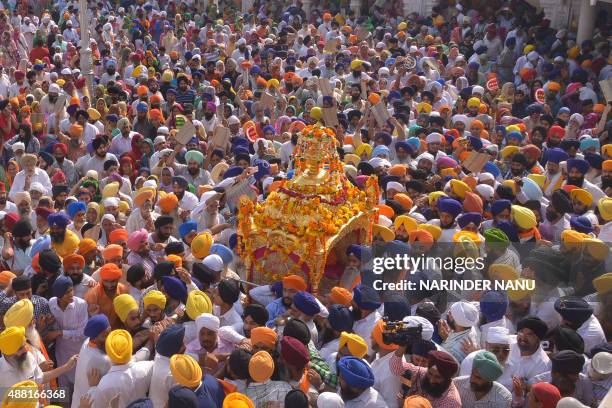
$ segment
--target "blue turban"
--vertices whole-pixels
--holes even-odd
[[[232,177],[236,177],[242,174],[243,170],[245,170],[241,167],[237,166],[232,166],[225,171],[223,177],[225,179]]]
[[[473,136],[468,136],[468,138],[469,142],[473,149],[477,151],[483,148],[483,143],[481,139]]]
[[[497,228],[504,232],[510,241],[511,242],[519,242],[518,233],[516,226],[508,221],[501,221],[497,223]]]
[[[391,91],[388,96],[387,98],[389,102],[390,102],[397,99],[402,99],[401,96],[401,94],[397,91]]]
[[[474,212],[468,212],[463,214],[457,218],[457,222],[460,228],[462,229],[466,227],[470,224],[472,223],[477,227],[481,224],[482,220],[482,216],[480,213]]]
[[[183,176],[176,176],[172,177],[172,184],[177,183],[181,188],[186,189],[187,189],[189,183],[188,182]]]
[[[405,300],[400,298],[399,300],[393,299],[392,301],[388,301],[384,302],[384,311],[386,316],[388,317],[390,321],[397,321],[401,320],[405,317],[411,315],[410,304]]]
[[[193,221],[188,221],[183,223],[177,228],[181,237],[182,238],[183,238],[191,232],[193,231],[197,231],[197,222]]]
[[[498,166],[492,162],[486,162],[483,168],[483,172],[487,172],[493,175],[496,180],[499,176],[500,176],[501,172]]]
[[[543,111],[543,105],[538,103],[531,103],[527,108],[527,113],[530,115],[537,113],[540,113],[540,115]]]
[[[376,290],[369,286],[364,285],[360,284],[353,289],[353,299],[359,308],[365,310],[375,310],[379,308],[381,304],[380,298]]]
[[[411,145],[413,147],[413,151],[417,152],[419,151],[421,142],[419,138],[417,137],[411,137],[407,139],[407,143]]]
[[[39,151],[39,155],[49,166],[53,164],[55,159],[54,158],[51,154],[45,151]]]
[[[64,275],[62,275],[55,279],[52,285],[52,293],[54,297],[60,298],[65,295],[69,288],[73,287],[72,279]]]
[[[363,263],[364,263],[370,260],[372,254],[371,252],[371,248],[364,245],[352,244],[347,247],[346,254],[348,255],[352,255],[359,259]]]
[[[480,308],[482,315],[486,318],[487,322],[491,322],[499,320],[505,315],[509,302],[506,294],[502,291],[489,290],[483,293],[480,300]]]
[[[506,127],[502,125],[498,125],[495,127],[495,131],[497,132],[501,132],[505,138],[506,132],[507,134]]]
[[[338,372],[348,386],[359,389],[366,389],[374,385],[374,376],[371,368],[364,360],[350,356],[341,358],[337,364],[338,368]]]
[[[591,167],[600,170],[602,169],[603,161],[603,157],[602,159],[601,155],[590,152],[588,152],[584,154],[584,159],[588,162]]]
[[[217,243],[216,243],[211,246],[210,251],[210,255],[214,254],[219,255],[222,259],[224,264],[227,265],[233,260],[233,255],[234,257],[232,250],[224,245]]]
[[[383,249],[384,254],[388,257],[394,257],[398,255],[402,256],[409,253],[411,247],[407,243],[397,240],[392,240],[385,243]]]
[[[454,199],[445,197],[441,197],[437,203],[439,213],[447,213],[453,216],[453,218],[457,217],[462,211],[462,204],[458,201]]]
[[[413,146],[406,141],[397,141],[394,146],[396,151],[397,151],[401,148],[408,152],[411,155],[415,154],[414,153],[414,151]]]
[[[374,141],[380,138],[384,139],[383,140],[383,144],[386,146],[389,146],[392,142],[392,136],[387,132],[377,132],[375,135]],[[375,157],[374,154],[373,157]]]
[[[294,295],[293,300],[293,304],[298,310],[307,315],[312,316],[317,315],[320,311],[320,307],[314,296],[308,292],[303,291],[299,291]]]
[[[147,112],[148,110],[148,106],[147,104],[143,102],[139,102],[136,107],[137,112]]]
[[[588,162],[582,159],[571,158],[573,159],[567,159],[567,168],[568,172],[575,168],[579,173],[585,174],[588,172],[589,166]]]
[[[512,204],[510,200],[504,199],[500,199],[495,201],[494,201],[491,206],[491,212],[493,216],[497,216],[498,215],[503,211],[507,209],[510,210]]]
[[[153,401],[149,398],[140,398],[130,403],[126,408],[154,408]]]
[[[600,143],[599,139],[595,138],[585,138],[580,141],[580,150],[584,152],[585,151],[590,148],[595,148],[598,152],[600,148]]]
[[[118,115],[114,114],[110,114],[106,116],[107,121],[110,122],[118,122],[119,118]]]
[[[49,235],[43,235],[35,240],[30,251],[30,255],[32,258],[37,254],[42,251],[51,248],[51,239]]]
[[[110,323],[106,315],[102,314],[97,314],[89,318],[84,329],[84,335],[92,340],[99,336],[103,332],[108,328],[110,328]]]
[[[534,200],[539,201],[542,199],[543,193],[541,189],[536,182],[531,179],[527,177],[523,177],[522,180],[523,184],[522,188],[522,192],[528,200]]]
[[[183,281],[176,277],[172,276],[163,276],[162,279],[162,283],[164,290],[168,296],[172,298],[180,301],[184,304],[186,302],[188,293],[186,285]]]
[[[51,227],[56,226],[61,228],[65,228],[69,225],[70,221],[69,217],[63,212],[57,212],[50,214],[47,219],[47,220],[49,227]]]
[[[193,390],[189,388],[182,386],[176,386],[171,388],[168,394],[168,408],[198,408],[199,406],[198,398]]]
[[[571,228],[577,231],[582,233],[589,234],[593,232],[593,227],[591,222],[587,216],[581,216],[573,215],[570,219],[570,224]]]
[[[332,329],[339,332],[345,331],[346,332],[352,332],[354,322],[354,318],[351,311],[348,307],[341,305],[335,304],[328,307],[329,313],[328,320]]]
[[[518,141],[522,141],[524,136],[518,131],[511,131],[513,132],[509,132],[506,136],[506,139],[509,140],[514,138],[520,140]]]
[[[185,329],[184,325],[178,324],[169,326],[161,332],[156,345],[156,352],[162,356],[170,358],[175,354],[179,353],[184,341]]]
[[[377,157],[382,154],[386,156],[387,158],[390,156],[390,152],[389,148],[385,145],[378,145],[372,150],[371,157],[373,158]]]
[[[256,163],[255,163],[258,169],[254,174],[255,179],[258,180],[267,175],[270,174],[270,163],[264,160],[257,160]]]
[[[229,248],[233,250],[237,245],[238,243],[238,237],[237,233],[233,233],[229,238],[228,242],[229,246]]]
[[[552,149],[547,149],[545,154],[548,162],[550,162],[558,164],[563,161],[566,161],[569,157],[569,155],[563,150],[559,148],[550,148]]]
[[[232,147],[237,147],[241,146],[247,148],[247,150],[250,144],[249,140],[243,137],[236,137],[231,141]]]
[[[264,134],[268,131],[272,132],[272,134],[275,134],[275,129],[274,127],[270,125],[265,125],[262,130]]]
[[[75,202],[71,202],[67,207],[67,212],[70,218],[73,219],[80,212],[86,212],[87,207],[86,206],[85,202],[79,201]]]

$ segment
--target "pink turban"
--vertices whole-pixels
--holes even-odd
[[[146,242],[148,238],[148,231],[145,229],[141,229],[136,231],[135,231],[131,234],[130,235],[128,240],[127,243],[128,248],[133,251],[137,251],[142,243],[142,242]]]

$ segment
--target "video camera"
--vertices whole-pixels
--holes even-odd
[[[386,344],[396,344],[400,346],[408,346],[417,341],[422,339],[422,325],[414,326],[409,326],[408,323],[401,321],[389,321],[387,317],[383,317],[384,325],[382,336],[383,342]]]

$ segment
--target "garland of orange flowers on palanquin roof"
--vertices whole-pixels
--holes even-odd
[[[339,158],[336,148],[338,142],[332,129],[315,125],[305,127],[302,131],[295,150],[295,176],[290,180],[285,180],[277,190],[270,193],[264,203],[254,203],[246,198],[242,200],[238,216],[239,252],[245,259],[250,258],[253,268],[263,272],[265,277],[271,281],[275,281],[289,274],[305,274],[299,263],[307,263],[319,248],[326,252],[326,240],[339,233],[344,226],[357,216],[368,214],[368,240],[375,214],[373,210],[379,197],[379,189],[376,177],[369,177],[364,191],[353,185],[345,176],[343,164]],[[292,267],[281,275],[269,272],[262,267],[267,255],[273,252],[289,257],[298,255],[301,261],[292,263]],[[320,169],[325,170],[326,182],[321,184],[300,184],[300,177],[314,162],[318,163]],[[265,236],[265,253],[257,259],[253,255],[256,250],[253,246],[261,235]],[[309,270],[309,280],[317,282],[321,278],[322,270]],[[269,239],[273,236],[281,236],[283,239]]]

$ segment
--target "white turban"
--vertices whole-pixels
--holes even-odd
[[[212,331],[218,332],[220,326],[220,322],[219,318],[209,313],[204,313],[198,316],[195,321],[198,334],[202,328],[206,328]]]
[[[116,220],[113,214],[106,214],[102,217],[101,222],[101,223],[106,220],[109,220],[114,223],[116,222]]]
[[[510,344],[510,339],[509,330],[505,327],[501,326],[489,327],[486,334],[486,342],[493,344]]]
[[[45,190],[43,185],[39,182],[32,182],[29,191],[36,191],[42,194],[44,194]]]
[[[391,163],[387,160],[379,157],[376,157],[369,160],[369,164],[375,169],[381,167],[391,167]]]
[[[202,261],[203,265],[216,272],[220,272],[222,271],[224,266],[222,258],[219,255],[213,254],[205,257]]]
[[[321,408],[344,408],[345,405],[342,399],[338,394],[330,392],[324,392],[318,395],[316,407]]]
[[[452,123],[454,124],[458,122],[463,122],[466,126],[468,122],[468,119],[466,115],[459,114],[452,116]]]
[[[431,154],[427,152],[425,152],[421,154],[416,158],[417,163],[421,161],[422,160],[426,160],[432,163],[433,164],[435,164],[434,156]]]
[[[395,190],[399,192],[406,192],[406,188],[400,183],[398,182],[392,181],[387,183],[386,190],[387,192],[391,189]]]
[[[421,335],[422,339],[427,341],[431,340],[434,332],[434,328],[431,322],[423,317],[419,316],[408,316],[403,318],[403,322],[407,323],[409,327],[418,327],[420,324],[422,327],[422,331]]]
[[[556,408],[587,408],[589,407],[583,404],[578,400],[572,397],[565,397],[558,401]]]
[[[25,150],[25,144],[22,142],[17,142],[12,145],[12,150],[14,153],[20,150],[26,151]]]
[[[443,137],[440,133],[434,132],[435,133],[431,133],[426,137],[426,141],[429,145],[429,143],[442,143],[443,139]]]
[[[106,207],[118,207],[120,202],[119,198],[115,197],[108,197],[103,200],[103,206]]]
[[[392,226],[393,225],[393,221],[384,215],[380,214],[378,220],[378,224],[388,228]]]
[[[450,311],[457,325],[464,327],[472,327],[477,325],[479,320],[479,314],[478,310],[475,306],[468,302],[464,301],[460,301],[455,303],[450,307]]]
[[[494,197],[494,190],[492,186],[485,184],[478,184],[476,187],[476,192],[487,201],[492,201]]]

